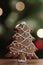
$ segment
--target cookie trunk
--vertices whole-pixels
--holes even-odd
[[[26,62],[26,57],[24,53],[20,53],[18,60],[18,62]]]

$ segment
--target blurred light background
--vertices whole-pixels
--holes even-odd
[[[35,53],[40,57],[38,58],[43,58],[43,0],[0,0],[0,58],[5,58],[5,55],[7,51],[6,47],[8,47],[6,46],[12,42],[11,38],[14,33],[14,31],[13,30],[16,25],[17,24],[21,22],[25,21],[30,28],[31,29],[34,31],[31,33],[36,39],[34,42],[34,43],[39,50]]]

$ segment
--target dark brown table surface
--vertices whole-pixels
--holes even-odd
[[[33,60],[28,60],[24,63],[19,63],[17,59],[0,59],[0,65],[43,65],[43,59],[41,59],[35,60],[37,59]]]

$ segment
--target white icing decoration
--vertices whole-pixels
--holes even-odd
[[[26,57],[23,61],[23,59],[20,60],[19,58],[18,61],[19,63],[23,63],[26,62]]]
[[[16,28],[20,25],[19,23],[17,26],[16,24]]]
[[[24,21],[22,22],[21,23],[21,24],[25,24],[26,26],[26,22]]]
[[[30,44],[34,45],[32,42],[32,39],[30,38],[31,36],[29,29],[25,31],[22,29],[24,28],[19,27],[19,28],[17,27],[21,24],[19,24],[15,27],[18,29],[20,29],[24,32],[22,34],[17,33],[13,36],[19,37],[23,37],[24,38],[22,42],[19,43],[18,41],[13,41],[12,43],[15,47],[15,44],[19,45],[20,44],[23,48],[24,46],[24,48],[20,50],[16,49],[16,51],[14,47],[10,47],[10,51],[14,53],[15,52],[19,52],[17,53],[22,52],[28,54],[34,54],[34,52],[32,53],[27,52],[23,51],[27,49],[26,48],[30,50],[29,47],[30,46],[32,45]],[[30,42],[31,40],[31,43],[27,46],[26,46],[22,44],[25,40],[29,39]],[[23,34],[25,33],[30,35],[26,38],[22,36],[24,35]],[[23,24],[27,24],[24,22],[20,23]],[[29,32],[28,33],[28,31],[29,31]],[[17,34],[17,35],[16,36],[16,34]],[[22,61],[22,60],[21,59],[21,61]]]

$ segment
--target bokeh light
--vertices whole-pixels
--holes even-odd
[[[4,9],[0,8],[0,17],[3,13],[3,10]]]
[[[39,17],[43,22],[43,13],[42,11],[39,15]]]
[[[37,34],[37,35],[39,38],[43,38],[43,29],[38,29]]]
[[[26,20],[27,23],[29,27],[33,30],[37,29],[38,25],[37,20],[29,18],[29,19]]]
[[[13,12],[10,14],[9,15],[5,22],[6,27],[11,28],[15,27],[14,26],[15,21],[18,19],[18,13]]]
[[[19,11],[23,11],[25,8],[25,4],[22,2],[17,2],[16,5],[16,9]]]
[[[41,40],[37,40],[35,43],[36,47],[40,50],[43,49],[43,41]]]
[[[16,6],[17,1],[15,0],[10,0],[10,3],[9,4],[12,10],[14,10]]]
[[[43,3],[43,0],[38,0],[42,3]]]

